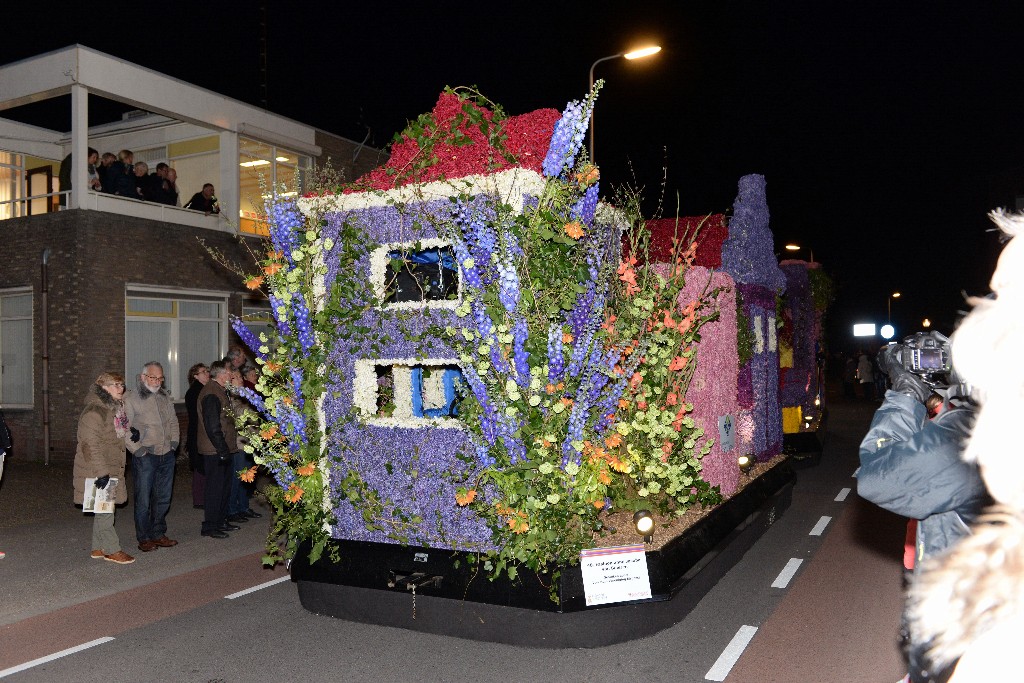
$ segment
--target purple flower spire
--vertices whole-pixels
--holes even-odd
[[[564,352],[562,338],[562,330],[561,325],[553,324],[549,326],[548,335],[548,381],[553,384],[561,380],[565,370]]]
[[[234,316],[231,320],[232,328],[247,347],[262,360],[266,360],[266,354],[260,351],[261,344],[255,335],[242,319]]]
[[[315,344],[315,338],[312,329],[309,317],[309,311],[305,299],[301,293],[297,293],[293,295],[293,308],[298,335],[303,352],[307,354]]]
[[[530,367],[528,361],[530,354],[526,351],[525,346],[528,336],[528,329],[525,319],[521,316],[517,316],[513,326],[513,355],[514,365],[517,376],[517,383],[521,388],[526,389],[530,383]]]
[[[592,226],[599,198],[599,182],[587,188],[582,198],[576,202],[572,208],[570,214],[572,219],[580,221],[588,226]]]
[[[289,263],[293,263],[291,254],[300,244],[298,233],[303,229],[304,221],[295,201],[291,199],[276,199],[267,206],[268,222],[268,229],[273,246],[278,250],[282,251]]]
[[[304,379],[304,373],[301,367],[291,367],[290,372],[292,382],[293,390],[295,397],[296,404],[300,410],[304,408],[304,398],[302,392],[301,386]]]
[[[574,166],[576,156],[581,148],[589,124],[590,118],[601,82],[599,82],[582,103],[575,100],[568,103],[553,132],[549,148],[542,165],[543,174],[547,177],[564,177],[567,171]]]

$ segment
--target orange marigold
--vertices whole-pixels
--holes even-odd
[[[316,469],[315,463],[310,462],[296,469],[296,473],[301,476],[309,476],[313,474]]]
[[[298,502],[302,498],[304,491],[302,488],[293,483],[285,494],[284,496],[285,500],[293,504]]]
[[[246,287],[250,290],[255,290],[261,286],[264,280],[263,276],[252,276],[245,280]]]
[[[271,372],[276,372],[283,368],[281,364],[274,361],[266,361],[265,365],[267,369]]]
[[[268,428],[261,431],[260,436],[265,440],[269,440],[276,436],[278,432],[277,425],[273,425]]]
[[[562,336],[562,342],[565,343],[570,343],[574,341],[574,337],[571,333],[565,332]]]
[[[579,240],[585,233],[582,224],[576,221],[565,224],[564,229],[565,233],[570,237]]]
[[[279,262],[274,262],[264,266],[263,270],[265,274],[273,276],[282,269],[283,265]]]
[[[465,506],[474,501],[477,494],[476,489],[463,490],[465,489],[457,489],[455,496],[456,501],[459,506]]]
[[[271,260],[278,260],[282,259],[284,255],[283,251],[277,250],[272,250],[267,252],[267,258]]]
[[[250,483],[254,481],[257,471],[257,466],[253,466],[242,472],[239,476],[240,480],[247,483]]]
[[[622,436],[617,432],[612,434],[612,435],[605,439],[605,445],[609,448],[616,448],[621,445],[622,441]]]
[[[601,469],[598,474],[598,479],[601,484],[607,485],[611,483],[611,478],[607,471]]]
[[[601,510],[604,506],[604,501],[600,499],[592,501],[592,505],[596,508]]]

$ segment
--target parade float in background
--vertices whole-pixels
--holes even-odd
[[[422,115],[397,138],[388,163],[353,184],[268,204],[268,249],[246,285],[268,292],[276,329],[258,339],[238,320],[234,326],[263,370],[242,428],[247,449],[274,478],[266,493],[276,511],[266,562],[289,557],[303,604],[317,613],[478,638],[543,646],[591,646],[640,637],[677,621],[788,505],[793,475],[782,456],[777,303],[787,284],[774,256],[763,176],[743,176],[730,219],[717,215],[645,223],[628,192],[600,202],[600,173],[580,152],[596,93],[565,108],[510,117],[469,89],[445,91],[432,112]],[[643,589],[622,597],[600,593],[593,574],[603,552],[644,564]],[[633,520],[654,526],[634,531]]]

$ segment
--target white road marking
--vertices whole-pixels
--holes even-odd
[[[841,490],[834,500],[837,502],[843,502],[847,497],[852,490],[849,488],[842,488]]]
[[[820,536],[832,518],[829,516],[822,516],[812,529],[808,535],[815,536]]]
[[[738,631],[712,667],[705,676],[705,680],[716,681],[724,681],[727,676],[757,631],[755,626],[743,625]]]
[[[8,676],[63,657],[112,641],[116,638],[112,637],[103,637],[86,643],[70,648],[12,667],[0,671],[0,678],[4,678]]]
[[[285,576],[244,590],[225,596],[225,599],[235,599],[282,582],[288,581],[292,578],[289,576]]]
[[[786,588],[800,566],[803,560],[796,558],[792,558],[776,578],[770,587],[775,588]]]

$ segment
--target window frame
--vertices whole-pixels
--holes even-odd
[[[4,321],[17,320],[28,320],[29,329],[29,373],[30,399],[28,403],[18,403],[4,401],[2,373],[0,373],[0,406],[9,409],[34,409],[35,389],[35,348],[34,344],[35,330],[35,292],[31,286],[0,288],[0,300],[9,297],[28,295],[30,302],[29,306],[30,312],[27,316],[4,317],[2,301],[0,301],[0,346],[2,341]]]

